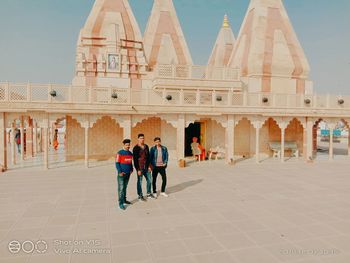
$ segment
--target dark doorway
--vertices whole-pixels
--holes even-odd
[[[193,136],[198,138],[198,143],[201,143],[200,139],[201,131],[201,125],[199,122],[195,122],[195,123],[192,124],[192,122],[185,130],[185,156],[192,156],[192,153],[191,146]]]

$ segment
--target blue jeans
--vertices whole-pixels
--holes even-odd
[[[147,194],[151,194],[152,176],[150,172],[149,173],[147,169],[143,170],[141,170],[142,175],[137,175],[137,193],[139,197],[142,196],[143,196],[142,188],[142,184],[143,176],[146,178],[147,186],[146,185],[147,190]]]
[[[122,176],[118,174],[117,178],[118,186],[118,191],[119,205],[121,205],[125,203],[126,199],[126,195],[127,187],[130,177],[130,173],[128,174],[124,174],[126,175]]]

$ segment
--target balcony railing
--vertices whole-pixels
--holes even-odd
[[[202,80],[238,81],[240,81],[240,69],[224,67],[199,66],[193,65],[189,66],[185,65],[161,64],[156,66],[154,71],[155,73],[155,78],[183,79]]]
[[[22,84],[0,83],[0,103],[13,103],[54,104],[85,104],[108,105],[135,105],[174,106],[229,107],[290,108],[317,109],[346,109],[350,110],[350,96],[320,95],[276,94],[268,93],[253,93],[241,92],[230,89],[201,89],[171,88],[151,89],[126,89],[111,87],[80,87],[45,84]]]

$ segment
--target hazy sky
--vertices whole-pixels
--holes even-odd
[[[79,31],[84,24],[93,4],[94,0],[0,0],[0,81],[54,83],[70,84],[74,74],[75,50]],[[310,63],[312,72],[311,77],[314,82],[315,90],[320,93],[350,94],[350,85],[348,79],[350,75],[350,0],[284,0],[287,11]],[[233,31],[237,36],[250,0],[174,0],[178,15],[195,64],[206,64],[222,23],[223,16],[226,12],[229,17]],[[142,32],[144,31],[152,6],[153,0],[129,0]]]

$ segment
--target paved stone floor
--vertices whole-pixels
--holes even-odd
[[[259,165],[254,164],[254,160],[241,162],[234,166],[224,165],[222,161],[195,163],[184,169],[168,167],[169,196],[143,202],[136,202],[136,175],[131,176],[127,197],[135,202],[124,211],[117,209],[116,180],[113,164],[86,169],[78,166],[66,167],[46,171],[38,167],[15,169],[0,175],[0,262],[48,262],[52,263],[59,262],[148,262],[163,263],[176,262],[209,263],[242,262],[263,263],[286,262],[325,263],[350,262],[350,159],[345,158],[331,162],[321,161],[309,164],[294,159],[282,165],[278,160],[269,159]],[[24,247],[17,254],[10,253],[8,246],[10,241],[17,241]]]

